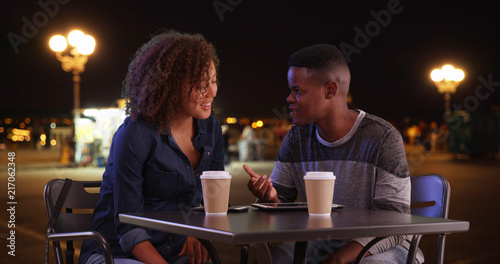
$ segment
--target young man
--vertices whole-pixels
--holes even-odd
[[[410,181],[405,152],[401,135],[395,128],[382,119],[360,110],[353,111],[347,108],[347,98],[351,76],[347,63],[343,55],[334,45],[319,44],[304,48],[291,55],[289,59],[288,81],[291,92],[287,99],[294,124],[282,143],[270,178],[256,174],[249,166],[243,165],[251,177],[247,187],[262,202],[294,202],[298,193],[302,200],[306,199],[303,177],[307,171],[333,171],[336,176],[333,202],[347,207],[378,210],[390,210],[410,214]],[[309,243],[307,255],[307,263],[352,263],[361,250],[372,238],[358,238],[350,241],[322,241]],[[405,263],[410,241],[404,235],[385,239],[372,247],[363,263],[393,261],[389,263]],[[289,244],[285,243],[282,247],[272,248],[273,259],[280,263],[291,263],[292,252]],[[419,251],[417,256],[418,262],[423,263],[423,254]]]

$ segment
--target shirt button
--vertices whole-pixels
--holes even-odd
[[[165,247],[168,249],[170,249],[170,246]]]
[[[207,155],[210,155],[210,152],[207,152]]]
[[[196,177],[199,177],[199,174],[197,172]]]

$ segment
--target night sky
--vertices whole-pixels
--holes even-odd
[[[429,77],[430,71],[448,63],[465,70],[466,78],[452,97],[452,102],[474,111],[485,111],[500,103],[500,25],[498,17],[500,9],[496,1],[436,1],[432,0],[340,1],[258,1],[242,0],[172,1],[40,0],[44,3],[52,3],[47,10],[36,1],[11,1],[2,1],[1,45],[1,94],[0,114],[4,116],[15,113],[69,112],[73,106],[72,75],[62,70],[60,63],[48,46],[48,40],[55,34],[67,35],[72,29],[78,28],[96,39],[97,45],[86,66],[81,85],[81,108],[112,106],[121,94],[121,87],[131,56],[159,28],[171,28],[183,32],[200,33],[215,45],[221,62],[219,74],[220,85],[216,103],[221,115],[273,116],[283,112],[289,91],[286,78],[288,56],[299,48],[318,43],[329,43],[349,48],[349,57],[352,76],[351,91],[355,105],[359,108],[386,118],[400,118],[404,116],[442,116],[444,101]],[[24,39],[23,43],[12,44],[8,37],[14,35]],[[26,21],[34,24],[35,31],[23,31]],[[486,89],[480,79],[493,83],[493,89]]]

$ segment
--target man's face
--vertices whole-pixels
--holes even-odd
[[[318,77],[320,73],[308,72],[306,68],[302,67],[290,67],[288,73],[288,82],[291,92],[286,101],[289,103],[290,115],[292,116],[294,125],[301,125],[318,122],[329,112],[325,110],[326,102],[326,86],[321,84]]]

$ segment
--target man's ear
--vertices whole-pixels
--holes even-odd
[[[327,99],[330,99],[334,98],[337,93],[338,89],[338,84],[334,81],[330,81],[330,82],[326,84],[326,94],[325,94]]]

